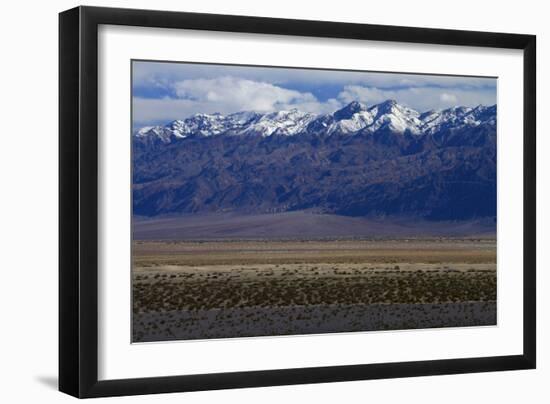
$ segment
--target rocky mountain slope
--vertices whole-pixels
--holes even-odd
[[[417,112],[390,100],[369,107],[356,101],[331,114],[315,115],[294,110],[269,113],[243,112],[228,115],[214,114],[199,114],[161,126],[141,128],[133,134],[133,207],[135,215],[150,216],[192,213],[233,212],[260,214],[304,210],[348,216],[395,216],[418,217],[433,220],[459,220],[477,218],[491,218],[496,216],[496,106],[456,107],[440,111]]]

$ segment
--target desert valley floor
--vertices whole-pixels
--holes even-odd
[[[385,239],[279,240],[197,241],[165,241],[142,240],[133,242],[133,342],[219,338],[444,327],[496,325],[496,239],[485,236],[479,237],[440,237]]]

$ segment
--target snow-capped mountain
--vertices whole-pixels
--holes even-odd
[[[248,111],[239,112],[224,116],[218,113],[210,114],[196,114],[184,120],[176,120],[164,126],[151,126],[142,128],[135,133],[136,138],[146,142],[159,140],[163,143],[169,143],[173,140],[185,138],[191,136],[213,136],[223,134],[231,135],[248,134],[254,134],[264,136],[269,136],[273,134],[286,135],[292,135],[302,132],[306,127],[316,116],[293,109],[288,111],[281,111],[264,114]]]
[[[143,128],[134,133],[133,162],[133,212],[137,215],[149,216],[217,212],[271,213],[304,210],[351,216],[396,216],[419,217],[437,220],[493,219],[496,215],[496,106],[458,107],[421,113],[389,100],[371,107],[355,101],[330,114],[314,115],[294,110],[269,113],[242,112],[228,115],[214,114],[199,114],[161,126]]]
[[[454,107],[441,111],[429,111],[419,115],[422,123],[420,128],[423,133],[434,133],[444,129],[454,128],[466,126],[476,127],[484,123],[495,126],[496,124],[496,105],[488,107],[480,105],[474,108],[462,107]]]
[[[296,108],[289,111],[280,111],[271,113],[261,116],[245,125],[239,132],[242,134],[258,134],[264,136],[269,136],[273,134],[286,135],[294,135],[303,131],[312,120],[315,119],[315,115],[298,111]]]
[[[316,115],[294,109],[263,114],[247,111],[224,115],[218,113],[210,114],[196,114],[183,120],[176,120],[164,126],[145,126],[134,133],[135,139],[146,144],[169,143],[175,140],[192,136],[243,135],[253,135],[266,136],[279,135],[290,136],[304,134],[336,134],[375,133],[379,131],[387,131],[398,134],[426,135],[453,128],[474,127],[484,124],[496,126],[496,106],[478,106],[474,108],[458,106],[442,110],[420,113],[393,100],[388,100],[370,107],[355,100],[343,108],[330,114]]]
[[[135,137],[144,141],[149,141],[158,139],[163,143],[169,143],[175,139],[182,139],[192,135],[203,136],[212,136],[217,135],[231,131],[240,131],[247,127],[251,123],[263,118],[263,115],[252,112],[241,112],[225,116],[218,113],[210,114],[196,114],[184,120],[176,120],[171,122],[164,126],[150,126],[142,128],[135,133]]]

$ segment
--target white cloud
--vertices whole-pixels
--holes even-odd
[[[219,112],[223,114],[246,110],[265,112],[295,108],[308,112],[317,113],[333,112],[351,101],[358,100],[370,105],[391,99],[422,112],[432,109],[445,108],[456,105],[473,106],[480,104],[491,105],[496,103],[496,79],[392,73],[354,72],[307,69],[298,69],[179,63],[133,62],[133,86],[140,89],[134,95],[134,125],[141,125],[166,122],[175,119],[183,119],[198,112],[207,113]]]
[[[440,96],[440,100],[443,102],[448,102],[455,103],[455,105],[458,101],[457,97],[453,94],[446,93],[442,93]]]
[[[196,79],[179,81],[171,85],[177,98],[152,98],[134,97],[133,104],[134,121],[136,125],[143,125],[153,122],[159,122],[185,118],[197,112],[207,113],[219,112],[225,114],[248,110],[267,112],[296,108],[302,111],[314,113],[325,113],[334,111],[342,106],[341,101],[334,99],[330,99],[325,102],[321,102],[311,93],[288,89],[264,82],[226,76],[212,79]]]
[[[272,84],[233,77],[222,77],[213,79],[204,79],[186,80],[174,83],[175,94],[180,98],[193,100],[199,102],[208,102],[219,105],[223,110],[243,110],[272,111],[278,109],[283,109],[293,106],[316,103],[317,99],[310,93],[305,93],[276,86]]]
[[[445,91],[441,88],[433,87],[411,87],[399,89],[385,89],[355,85],[348,85],[338,94],[338,99],[344,103],[350,102],[354,100],[358,100],[370,105],[382,102],[388,99],[394,99],[398,102],[420,112],[424,112],[431,109],[435,109],[446,108],[457,105],[466,106],[475,106],[479,104],[492,105],[496,103],[496,92],[488,89],[470,89],[450,88]]]
[[[214,79],[223,76],[241,77],[251,80],[289,87],[296,83],[314,85],[359,85],[384,89],[400,87],[437,87],[441,88],[458,87],[465,89],[480,89],[495,88],[496,82],[495,78],[486,78],[436,75],[429,72],[425,74],[390,73],[312,69],[295,69],[255,66],[221,65],[189,63],[139,62],[134,62],[133,69],[133,76],[134,84],[141,85],[149,85],[156,82],[172,82],[197,79]]]

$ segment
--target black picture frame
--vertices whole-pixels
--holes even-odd
[[[536,365],[536,165],[535,159],[536,85],[536,37],[532,35],[480,32],[269,18],[141,10],[86,7],[77,7],[59,14],[59,301],[59,390],[80,398],[175,392],[389,378],[525,369],[533,369]],[[524,188],[523,279],[523,353],[519,355],[474,358],[255,371],[98,381],[98,170],[98,28],[100,24],[301,36],[395,42],[519,49],[523,51],[524,66],[523,89]]]

